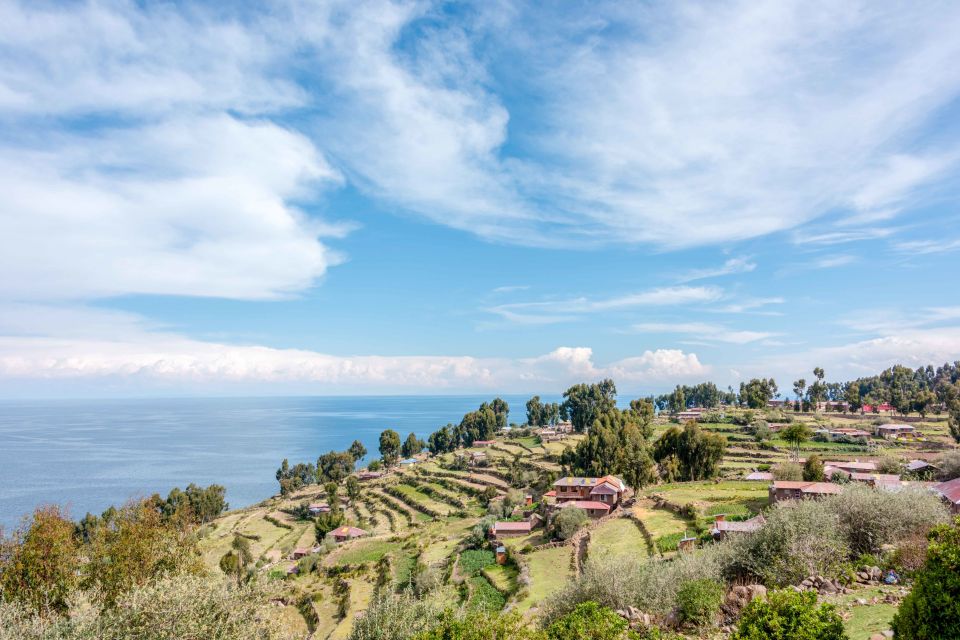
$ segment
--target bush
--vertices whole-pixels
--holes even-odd
[[[894,543],[914,533],[925,533],[933,526],[947,521],[946,509],[937,497],[928,491],[907,489],[895,492],[881,491],[860,484],[852,483],[845,488],[844,492],[824,500],[823,504],[837,516],[841,531],[845,537],[853,554],[869,553],[878,554],[883,545]]]
[[[527,628],[526,621],[517,613],[503,615],[476,613],[461,615],[454,612],[447,612],[436,625],[425,631],[413,636],[412,640],[544,640],[544,636],[541,632]],[[390,639],[400,637],[391,635]],[[351,640],[355,640],[351,635]]]
[[[577,507],[566,507],[561,509],[554,519],[553,527],[554,535],[562,540],[567,540],[589,520],[586,511]]]
[[[926,558],[927,540],[926,535],[914,534],[898,543],[896,548],[891,555],[888,564],[902,576],[911,576],[922,568]]]
[[[578,605],[573,611],[552,623],[546,630],[548,640],[618,640],[624,637],[628,624],[626,620],[610,609],[599,605],[595,602],[586,602]]]
[[[812,453],[807,459],[803,467],[802,478],[804,481],[817,482],[821,482],[826,480],[824,467],[823,463],[818,455]]]
[[[752,576],[771,586],[784,586],[798,583],[810,575],[836,576],[842,564],[850,555],[850,549],[834,514],[818,501],[792,501],[777,504],[766,516],[767,524],[750,536],[738,536],[730,541],[732,556],[728,570],[734,576]]]
[[[892,627],[897,638],[905,640],[931,640],[937,638],[960,638],[960,518],[956,518],[953,525],[941,525],[931,531],[925,562],[921,571],[917,573],[912,591],[903,601],[893,621]]]
[[[842,620],[831,604],[817,605],[817,595],[812,592],[797,593],[790,590],[774,591],[766,598],[754,599],[744,608],[736,630],[730,640],[846,640],[847,636],[844,631]]]
[[[388,590],[379,590],[364,613],[357,618],[353,625],[349,640],[406,640],[427,629],[438,620],[443,610],[430,599],[419,599],[408,591],[394,593]]]
[[[675,608],[678,588],[688,581],[705,578],[721,581],[725,567],[730,563],[728,544],[719,544],[678,556],[669,561],[661,560],[642,561],[629,557],[608,558],[600,557],[590,559],[579,576],[569,582],[543,605],[543,617],[548,623],[574,610],[578,604],[591,601],[614,610],[634,606],[653,614],[665,616]]]
[[[939,470],[938,475],[940,480],[945,481],[960,477],[960,450],[954,450],[946,453],[937,460],[937,465]]]
[[[775,480],[788,481],[799,481],[803,479],[803,468],[798,464],[790,462],[784,462],[779,464],[778,464],[772,468],[772,473]]]
[[[677,592],[677,608],[678,618],[681,624],[689,624],[697,627],[710,625],[714,623],[724,595],[724,587],[716,581],[708,579],[699,579],[684,583]]]

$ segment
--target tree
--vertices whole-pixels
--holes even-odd
[[[613,380],[605,379],[599,383],[593,384],[578,384],[571,387],[564,393],[564,402],[561,409],[569,416],[575,430],[580,433],[586,431],[593,423],[599,415],[616,408],[616,388]]]
[[[678,385],[675,389],[669,396],[669,400],[668,400],[670,412],[673,414],[677,414],[683,411],[687,408],[687,403],[684,388]]]
[[[435,455],[450,452],[455,450],[459,444],[454,437],[453,432],[453,424],[449,424],[432,433],[428,438],[427,446],[430,452]]]
[[[753,409],[759,409],[766,408],[770,400],[778,394],[778,388],[774,379],[754,378],[745,384],[741,382],[741,403]]]
[[[469,413],[464,416],[460,424],[460,443],[466,446],[471,446],[475,440],[487,440],[492,439],[498,429],[498,417],[490,406],[485,403],[478,410]]]
[[[544,406],[541,402],[539,396],[535,395],[526,402],[526,413],[528,426],[533,427],[543,426],[545,424],[544,415]]]
[[[843,625],[843,621],[833,605],[827,604],[818,605],[817,594],[810,591],[799,593],[786,589],[772,592],[767,598],[755,598],[743,610],[741,616],[731,640],[848,640]]]
[[[315,538],[318,543],[322,543],[328,534],[343,524],[345,519],[342,510],[337,506],[331,505],[331,511],[319,515],[316,519],[314,524],[315,532]]]
[[[327,497],[328,505],[332,508],[330,509],[339,507],[338,485],[334,482],[327,482],[324,487]]]
[[[161,513],[150,500],[131,503],[116,511],[109,520],[97,528],[86,550],[88,561],[85,566],[83,587],[97,591],[99,597],[106,606],[113,606],[122,595],[162,576],[201,575],[205,569],[191,523],[164,519]]]
[[[847,385],[844,395],[845,400],[848,404],[848,410],[852,413],[859,411],[863,405],[860,393],[860,389],[859,384],[851,383]]]
[[[554,519],[553,526],[554,535],[561,540],[567,540],[589,520],[586,511],[578,507],[568,506],[561,509]]]
[[[333,482],[338,483],[342,481],[354,471],[356,460],[351,453],[331,451],[320,456],[317,461],[316,470],[316,478],[318,483]]]
[[[797,400],[797,406],[800,406],[804,398],[804,394],[807,384],[805,378],[801,378],[793,382],[793,390],[796,396]]]
[[[242,584],[251,574],[248,569],[253,560],[250,543],[248,539],[240,535],[235,533],[231,546],[231,550],[226,553],[221,559],[219,563],[220,568],[226,575],[234,577],[238,585]]]
[[[360,482],[356,476],[352,475],[346,479],[345,488],[348,496],[352,502],[356,502],[360,496],[361,490]]]
[[[669,459],[674,458],[680,480],[699,480],[711,478],[718,472],[720,462],[726,447],[726,438],[720,435],[703,432],[695,422],[689,421],[682,429],[675,426],[664,432],[654,445],[654,459],[663,467],[675,464]]]
[[[559,461],[574,474],[599,477],[611,474],[621,475],[628,485],[637,489],[655,481],[654,466],[647,440],[635,414],[631,411],[623,411],[614,408],[602,414],[595,420],[586,437],[579,442],[575,449],[566,448]]]
[[[354,440],[348,449],[348,453],[353,457],[354,461],[357,462],[361,459],[367,455],[367,450],[365,446],[358,440]]]
[[[780,481],[799,481],[803,479],[804,470],[799,464],[792,462],[785,461],[775,465],[771,469],[772,474],[774,479]]]
[[[821,460],[819,456],[815,454],[811,454],[807,459],[803,468],[803,480],[813,482],[821,482],[826,480],[823,462]]]
[[[392,555],[388,553],[382,556],[377,562],[376,567],[376,574],[377,576],[375,586],[378,590],[390,585],[392,581]]]
[[[384,465],[388,467],[393,466],[399,458],[401,450],[401,443],[399,434],[395,431],[391,429],[387,429],[380,434],[379,443],[379,449]]]
[[[902,602],[892,624],[896,638],[906,640],[932,640],[942,638],[960,638],[960,517],[951,525],[939,525],[928,534],[929,543],[923,568],[915,576],[913,589]]]
[[[55,505],[36,509],[28,526],[22,527],[9,539],[0,537],[0,600],[18,601],[39,614],[64,613],[68,610],[68,599],[78,585],[78,574],[81,566],[80,545],[75,536],[75,527]]]
[[[504,429],[507,425],[509,411],[509,407],[508,403],[498,396],[492,400],[489,406],[493,412],[496,418],[496,427],[498,431]]]
[[[410,458],[416,455],[422,451],[425,445],[423,441],[417,438],[415,434],[411,432],[402,445],[401,451],[404,458]]]
[[[811,430],[806,424],[797,422],[790,425],[781,432],[781,436],[783,440],[794,445],[796,457],[799,458],[799,445],[809,440],[812,434]]]

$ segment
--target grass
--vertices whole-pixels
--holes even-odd
[[[641,502],[634,506],[634,513],[640,518],[651,537],[656,538],[675,533],[680,533],[693,526],[674,512],[664,509],[653,508],[651,504]]]
[[[528,594],[518,605],[518,610],[525,611],[535,604],[544,600],[563,587],[571,575],[571,562],[572,552],[570,546],[562,546],[535,552],[528,555],[531,583]]]
[[[383,540],[370,540],[368,541],[360,541],[353,543],[342,551],[338,551],[331,555],[331,560],[336,564],[344,565],[348,564],[353,565],[365,563],[374,563],[380,560],[384,555],[397,551],[400,547],[400,543]]]
[[[405,585],[409,583],[413,570],[416,565],[417,559],[412,551],[405,549],[395,557],[394,568],[394,580],[401,585]]]
[[[495,564],[484,568],[483,573],[492,584],[500,591],[504,593],[510,593],[516,590],[516,581],[519,571],[514,565],[510,564],[504,565]]]
[[[591,531],[591,538],[589,548],[589,554],[596,556],[640,555],[642,557],[647,557],[647,549],[646,542],[636,523],[627,518],[616,518]]]
[[[423,505],[433,510],[442,515],[447,515],[452,511],[456,509],[445,503],[437,501],[426,495],[418,491],[412,486],[404,484],[397,484],[396,487],[400,492],[411,499],[415,502]]]
[[[886,587],[881,585],[854,590],[852,593],[825,598],[827,601],[836,605],[840,611],[846,611],[850,614],[844,621],[845,630],[851,640],[867,640],[872,635],[881,632],[890,628],[891,621],[897,610],[897,606],[884,602],[855,606],[850,606],[856,599],[861,598],[869,601],[874,597],[883,595],[889,592],[896,591],[896,587]]]

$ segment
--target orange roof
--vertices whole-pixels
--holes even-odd
[[[500,531],[507,532],[527,532],[531,531],[532,527],[531,523],[528,521],[509,521],[499,522],[499,521],[494,524],[493,529],[495,533]]]

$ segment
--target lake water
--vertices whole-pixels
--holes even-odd
[[[391,427],[404,437],[412,431],[422,438],[448,422],[458,422],[464,413],[476,409],[486,396],[333,397],[98,400],[0,402],[0,527],[14,526],[37,505],[54,503],[66,506],[74,519],[135,497],[168,492],[173,486],[223,484],[232,509],[261,501],[278,491],[274,473],[284,457],[294,462],[314,462],[322,452],[345,449],[355,438],[363,442],[372,456],[376,456],[380,431]],[[504,397],[510,405],[512,421],[523,422],[525,397]]]

